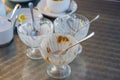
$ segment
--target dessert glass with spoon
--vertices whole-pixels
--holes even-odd
[[[74,36],[77,40],[81,40],[82,39],[88,34],[90,25],[91,23],[99,18],[99,15],[96,16],[96,17],[89,21],[90,20],[86,17],[82,15],[78,14],[70,14],[72,15],[67,15],[61,16],[55,19],[54,24],[55,29],[54,27],[54,29],[56,33],[68,34]]]
[[[72,62],[78,54],[80,54],[82,50],[82,46],[79,44],[76,45],[65,52],[61,54],[58,52],[56,51],[62,50],[71,45],[77,42],[77,41],[73,36],[69,35],[65,35],[57,33],[52,34],[47,36],[45,36],[47,37],[43,39],[40,45],[40,49],[42,57],[50,64],[47,69],[47,73],[50,77],[60,79],[68,77],[71,73],[71,69],[69,65],[68,64]]]
[[[42,40],[45,36],[46,35],[53,33],[53,25],[51,21],[45,18],[39,19],[41,18],[35,19],[36,20],[35,23],[36,21],[35,25],[36,23],[35,28],[39,33],[39,34],[35,36],[31,35],[31,33],[33,30],[32,24],[31,21],[26,21],[26,23],[22,24],[19,26],[17,26],[17,31],[20,38],[22,42],[28,46],[29,47],[31,47],[27,49],[25,53],[26,53],[26,55],[31,59],[35,59],[33,60],[40,59],[42,58],[40,52],[38,48],[40,43],[41,43]]]

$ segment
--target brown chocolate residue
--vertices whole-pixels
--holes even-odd
[[[47,55],[46,60],[49,64],[50,62],[49,57]]]
[[[64,38],[60,35],[61,36],[58,36],[57,42],[60,43],[62,42],[62,38]]]
[[[60,36],[62,35],[58,36],[57,42],[60,43],[63,41],[64,42],[66,42],[70,40],[65,36]]]
[[[46,49],[49,54],[51,51],[51,50],[48,46]]]
[[[63,37],[63,41],[66,42],[70,40],[66,37]]]

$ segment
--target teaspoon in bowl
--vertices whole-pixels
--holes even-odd
[[[30,9],[32,18],[32,25],[33,29],[31,33],[31,36],[37,36],[39,34],[37,30],[35,28],[35,22],[33,10],[33,3],[31,2],[29,2],[28,5]]]
[[[70,46],[65,49],[61,50],[58,50],[54,52],[51,53],[53,54],[57,54],[55,53],[62,55],[63,54],[71,48],[84,41],[92,37],[92,35],[93,37],[95,33],[93,32],[84,38],[80,40],[74,44]]]

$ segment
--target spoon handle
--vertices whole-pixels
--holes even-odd
[[[89,22],[91,23],[96,20],[101,16],[99,15],[98,15]]]
[[[72,47],[80,43],[81,42],[82,42],[92,37],[92,35],[93,37],[95,33],[93,32],[86,37],[82,39],[76,43],[70,46],[63,51],[64,52],[71,48]]]
[[[13,10],[12,14],[8,20],[8,21],[12,21],[11,20],[13,17],[15,13],[18,8],[21,8],[21,5],[20,4],[16,4]]]
[[[32,24],[34,31],[35,29],[34,20],[35,22],[34,18],[33,7],[33,3],[31,2],[29,3],[28,4],[29,8],[30,8],[32,19]]]

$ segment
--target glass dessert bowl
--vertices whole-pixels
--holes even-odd
[[[87,17],[84,16],[79,14],[70,14],[72,15],[67,15],[61,16],[55,19],[54,24],[55,27],[55,31],[56,33],[69,34],[73,36],[78,40],[80,40],[84,38],[88,33],[90,24],[90,22]]]
[[[17,26],[17,31],[20,38],[22,42],[28,46],[29,47],[31,47],[26,50],[26,55],[31,59],[41,59],[42,58],[40,52],[38,48],[42,40],[45,36],[46,35],[51,34],[49,33],[53,33],[53,26],[51,21],[45,18],[41,18],[43,19],[36,20],[35,23],[35,28],[38,34],[35,36],[31,35],[32,31],[33,31],[32,22],[30,21],[25,22],[27,23],[21,24],[21,26]]]
[[[68,77],[71,73],[71,69],[69,65],[68,64],[74,60],[77,55],[81,53],[82,49],[82,46],[79,44],[71,48],[65,52],[61,54],[60,55],[60,51],[75,43],[76,42],[78,41],[73,37],[70,35],[65,35],[57,33],[53,34],[52,34],[43,39],[40,45],[40,49],[42,57],[46,60],[45,61],[49,63],[50,64],[47,69],[47,73],[50,77],[60,79]]]

